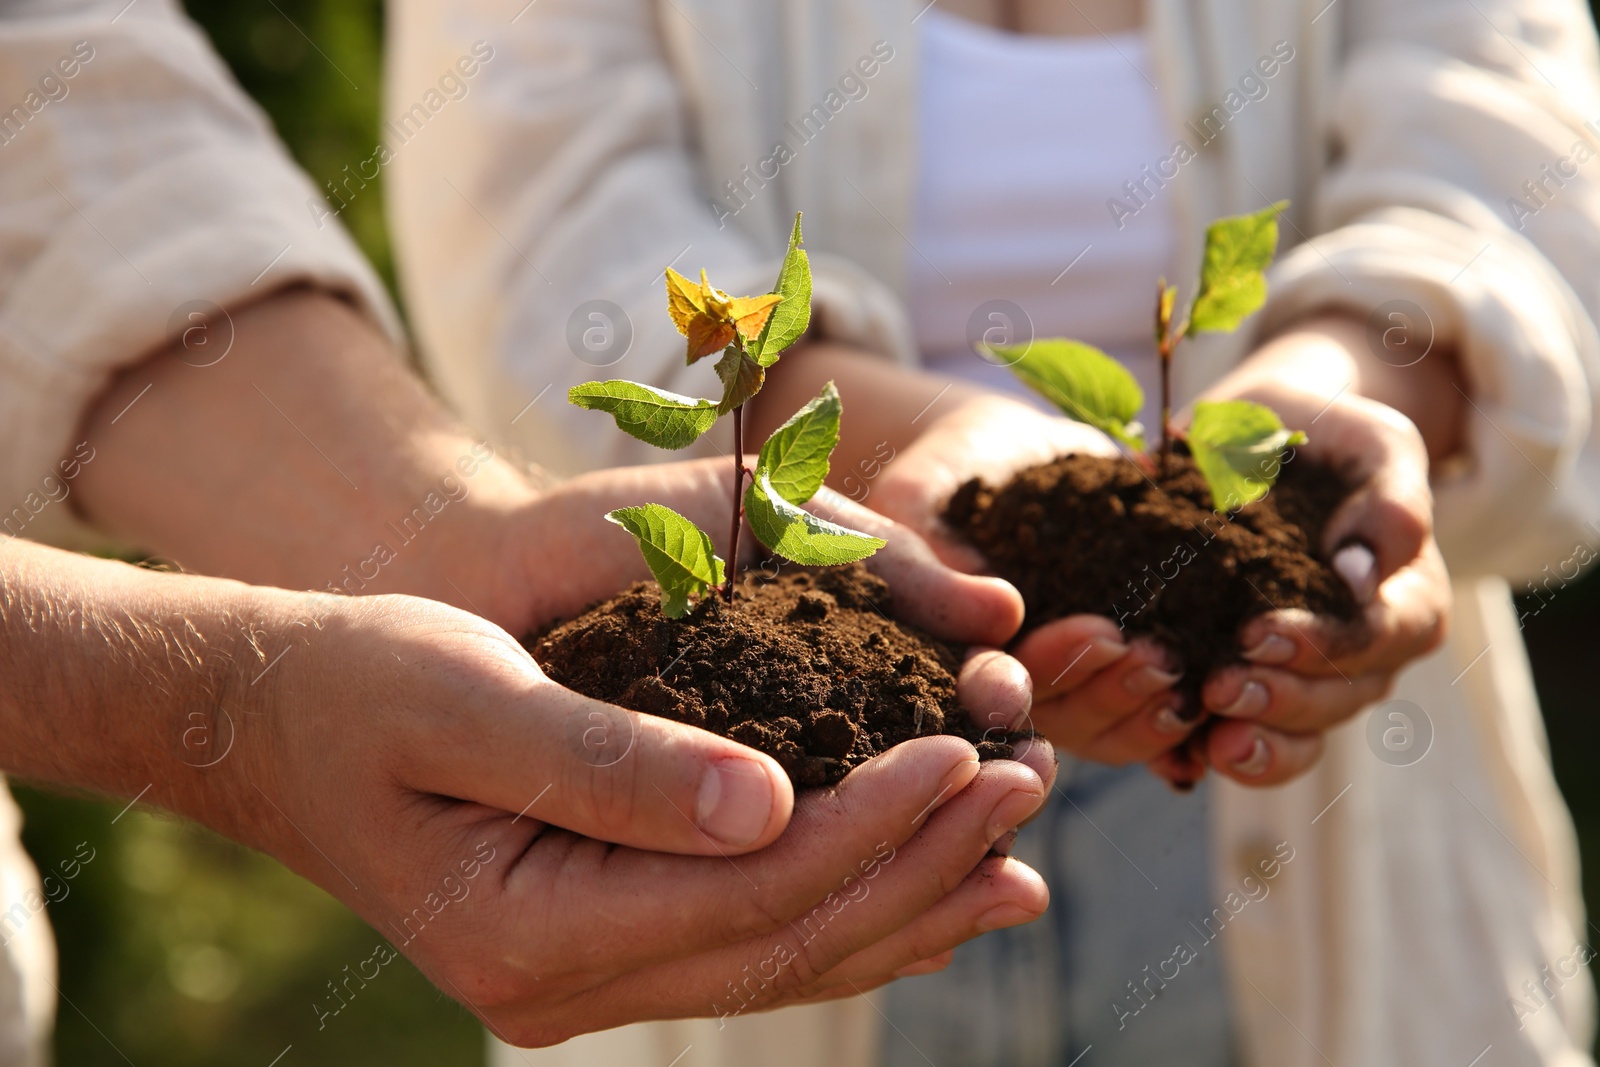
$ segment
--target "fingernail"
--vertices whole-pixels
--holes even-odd
[[[749,760],[734,758],[717,761],[703,779],[696,803],[696,822],[701,830],[722,843],[741,848],[756,840],[768,825],[773,808],[773,786],[764,764]]]
[[[1234,762],[1231,766],[1238,773],[1247,777],[1258,776],[1266,770],[1271,756],[1270,748],[1262,737],[1256,736],[1250,754],[1245,759]]]
[[[980,916],[974,925],[980,934],[1003,928],[1021,925],[1033,921],[1037,914],[1012,903],[1007,903],[996,906]]]
[[[1236,718],[1255,718],[1266,712],[1271,694],[1261,682],[1254,680],[1247,680],[1235,700],[1227,707],[1218,711],[1220,715]]]
[[[1286,663],[1294,657],[1296,649],[1293,641],[1279,634],[1269,634],[1256,645],[1242,652],[1243,658],[1253,663],[1275,665]]]
[[[1135,697],[1150,696],[1173,685],[1180,680],[1181,675],[1168,672],[1151,665],[1146,665],[1126,675],[1123,680],[1124,689]]]
[[[1001,856],[1010,856],[1019,831],[1013,830],[1005,833],[990,845],[990,853]]]
[[[916,962],[892,973],[895,978],[901,978],[914,977],[939,972],[949,965],[950,957],[946,955]]]
[[[1120,659],[1130,651],[1130,646],[1116,639],[1101,637],[1095,637],[1088,642],[1084,651],[1077,654],[1084,659],[1094,661],[1098,670]]]
[[[1334,556],[1332,562],[1334,570],[1344,578],[1358,602],[1363,605],[1370,603],[1377,589],[1377,563],[1373,553],[1365,544],[1353,543],[1340,549]]]
[[[1003,836],[1012,831],[1039,807],[1042,801],[1040,795],[1019,790],[1012,790],[992,808],[987,824],[986,842],[990,847]]]
[[[1193,724],[1184,720],[1179,713],[1177,699],[1159,708],[1155,714],[1152,721],[1155,729],[1159,732],[1165,734],[1176,734],[1186,732]]]

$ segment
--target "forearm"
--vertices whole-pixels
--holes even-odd
[[[85,417],[82,437],[97,448],[95,463],[85,466],[72,496],[85,516],[120,539],[201,572],[279,586],[365,593],[404,591],[469,607],[496,579],[483,571],[498,555],[487,542],[504,524],[488,520],[528,502],[534,491],[522,473],[465,430],[434,400],[377,328],[337,299],[311,290],[287,290],[229,312],[229,317],[123,371]]]
[[[243,840],[251,798],[240,793],[261,751],[259,701],[271,691],[270,676],[261,677],[288,637],[281,618],[288,595],[228,581],[164,574],[9,539],[0,544],[0,771],[44,784],[132,798],[195,818]]]

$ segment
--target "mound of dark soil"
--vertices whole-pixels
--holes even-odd
[[[1236,635],[1245,620],[1274,608],[1301,608],[1353,622],[1361,611],[1346,584],[1322,557],[1319,547],[1325,524],[1348,491],[1334,472],[1304,461],[1286,463],[1274,488],[1263,499],[1227,516],[1213,512],[1205,482],[1187,454],[1174,453],[1166,476],[1147,472],[1133,460],[1073,454],[1020,472],[998,490],[975,479],[960,487],[946,507],[945,521],[985,555],[995,573],[1014,584],[1025,598],[1028,628],[1081,612],[1110,616],[1130,635],[1150,634],[1178,654],[1185,674],[1178,687],[1190,717],[1200,714],[1199,690],[1212,669],[1241,659]]]
[[[1010,758],[1009,738],[997,731],[985,735],[958,706],[955,693],[960,651],[908,625],[891,621],[889,588],[860,564],[826,569],[793,568],[775,579],[754,572],[744,575],[732,607],[709,595],[685,618],[671,621],[661,614],[657,585],[643,582],[531,641],[533,657],[554,680],[587,696],[713,731],[774,756],[797,786],[829,785],[876,754],[913,737],[944,733],[962,737],[977,745],[981,758]]]

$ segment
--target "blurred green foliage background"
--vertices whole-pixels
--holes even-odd
[[[15,788],[27,820],[24,841],[40,868],[53,868],[86,841],[97,854],[70,885],[70,895],[48,910],[62,954],[57,1062],[68,1067],[243,1065],[293,1067],[471,1065],[483,1062],[482,1030],[468,1014],[435,990],[402,956],[320,1026],[318,1013],[333,1007],[328,983],[369,955],[382,938],[329,896],[268,859],[191,825],[134,810],[116,819],[122,806]],[[298,160],[319,183],[337,179],[344,167],[368,156],[377,139],[381,101],[383,0],[185,0],[190,14],[206,29],[246,90],[267,110]],[[1590,915],[1600,915],[1600,782],[1589,768],[1600,741],[1594,686],[1586,671],[1600,627],[1600,579],[1592,576],[1560,592],[1529,621],[1526,634],[1549,727],[1557,776],[1579,823]],[[392,287],[392,262],[384,225],[381,177],[340,215]]]

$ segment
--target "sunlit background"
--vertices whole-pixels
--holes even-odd
[[[432,988],[401,956],[320,1026],[319,1013],[335,1005],[329,984],[370,955],[382,938],[333,899],[268,859],[182,822],[131,811],[112,824],[123,805],[54,796],[14,785],[26,815],[25,844],[41,867],[55,868],[87,841],[96,856],[70,884],[70,895],[48,909],[62,953],[56,1061],[66,1067],[237,1065],[243,1067],[470,1065],[483,1062],[481,1029],[467,1013]],[[186,7],[210,35],[245,87],[268,112],[298,160],[321,184],[370,154],[378,137],[383,19],[382,0],[189,0]],[[1579,825],[1590,914],[1600,915],[1600,778],[1591,771],[1600,741],[1592,674],[1594,634],[1600,631],[1600,581],[1592,577],[1553,596],[1525,630],[1548,725],[1557,775]],[[381,178],[340,216],[386,278],[393,278],[383,221]]]

